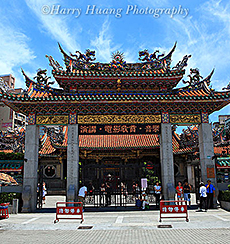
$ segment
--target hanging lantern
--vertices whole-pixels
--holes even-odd
[[[147,161],[146,167],[147,169],[152,170],[153,168],[153,163],[149,161],[148,163]]]

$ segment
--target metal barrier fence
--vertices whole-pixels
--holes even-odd
[[[89,193],[86,197],[84,202],[86,207],[97,207],[97,208],[110,206],[115,207],[120,207],[135,206],[136,203],[136,199],[141,199],[141,193],[135,193],[135,194],[127,192],[128,193],[124,193],[118,190],[119,191],[104,192],[98,191],[100,190],[96,190],[92,193]],[[150,200],[148,200],[150,204],[154,204],[156,203],[156,199],[153,193],[152,193],[147,194],[147,195],[149,199]]]

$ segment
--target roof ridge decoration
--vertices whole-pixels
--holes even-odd
[[[170,73],[171,57],[176,47],[177,43],[176,41],[173,47],[170,52],[166,55],[163,54],[159,55],[155,54],[159,52],[159,50],[157,50],[150,55],[147,49],[139,52],[139,60],[146,62],[136,63],[126,63],[123,59],[123,53],[118,51],[112,54],[113,59],[111,63],[92,62],[96,60],[95,55],[95,51],[90,51],[92,50],[87,49],[85,54],[81,53],[80,51],[76,51],[75,54],[70,53],[70,56],[65,52],[59,42],[58,45],[60,50],[64,57],[64,61],[66,68],[66,73],[72,72],[76,72],[79,70],[103,71],[115,71],[119,69],[127,71],[140,71],[157,70],[162,69]],[[53,60],[52,56],[45,55],[50,60],[50,65],[56,70],[61,70],[60,64]],[[114,60],[114,57],[119,58]]]
[[[210,86],[211,82],[211,78],[213,74],[215,69],[213,67],[213,69],[209,75],[205,78],[203,78],[200,74],[200,72],[198,68],[191,68],[190,70],[190,74],[188,75],[189,79],[189,81],[182,80],[183,83],[186,84],[188,83],[189,84],[188,86],[183,88],[184,89],[192,88],[193,89],[203,89],[207,92],[209,93],[214,91]]]
[[[112,56],[112,60],[110,64],[111,70],[112,68],[116,70],[118,69],[123,70],[124,70],[126,65],[126,61],[124,59],[124,53],[119,51],[115,51],[117,52],[112,53],[111,58]]]
[[[96,60],[95,55],[95,51],[91,51],[90,49],[86,49],[86,50],[85,54],[81,53],[80,51],[76,51],[75,54],[70,53],[70,56],[74,58],[77,61],[86,62],[90,62]]]
[[[190,80],[188,81],[182,80],[184,84],[189,83],[190,86],[192,86],[197,84],[201,81],[199,80],[204,78],[201,76],[198,68],[191,68],[190,70],[190,74],[188,76]]]
[[[65,136],[63,130],[63,126],[50,127],[44,126],[45,127],[44,131],[50,139],[51,145],[53,146],[57,144],[62,145],[64,142]]]
[[[183,61],[180,61],[176,64],[177,65],[172,68],[174,70],[180,70],[185,69],[183,68],[187,66],[188,59],[192,57],[192,55],[185,55],[182,60]]]
[[[222,90],[225,90],[230,91],[230,81],[227,86],[222,88]]]
[[[63,68],[59,63],[59,62],[54,60],[52,56],[46,55],[45,54],[46,59],[47,57],[49,61],[49,65],[52,67],[53,67],[54,70],[62,71],[63,69]]]
[[[46,69],[42,70],[40,67],[37,71],[37,75],[34,78],[32,78],[36,80],[38,85],[42,87],[43,86],[47,86],[52,85],[56,82],[54,81],[48,82],[48,80],[52,77],[48,76],[50,77],[47,76],[47,71]]]
[[[32,94],[34,90],[43,92],[45,94],[50,94],[48,93],[57,94],[64,92],[62,91],[64,90],[52,88],[50,85],[52,85],[56,82],[55,81],[49,82],[47,81],[52,77],[48,77],[46,74],[47,72],[46,68],[45,70],[39,69],[37,71],[37,75],[33,78],[37,80],[37,82],[36,82],[28,77],[25,73],[23,69],[21,69],[22,73],[26,80],[26,85],[28,88],[28,90],[24,90],[23,94],[26,95],[30,96],[30,94]]]

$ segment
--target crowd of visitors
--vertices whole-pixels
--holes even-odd
[[[200,203],[198,211],[202,211],[203,208],[206,212],[208,208],[213,208],[213,199],[215,196],[215,187],[212,185],[210,180],[208,180],[206,185],[202,182],[200,183],[199,192]],[[133,182],[132,187],[132,197],[136,202],[136,206],[142,210],[149,209],[149,196],[148,198],[149,189],[141,187],[135,182]],[[191,195],[192,187],[186,179],[183,183],[180,180],[178,183],[175,190],[177,200],[185,200],[190,208],[191,204]],[[111,205],[111,200],[112,188],[110,175],[108,175],[107,180],[101,184],[99,191],[100,191],[100,202],[102,206],[107,206]],[[87,192],[91,199],[92,195],[95,189],[91,181],[88,186],[88,187],[81,185],[78,196],[79,197],[79,201],[84,202]],[[163,199],[162,192],[162,188],[159,182],[156,182],[153,188],[153,192],[156,200],[156,208],[159,208],[160,200]],[[119,187],[121,194],[124,198],[127,197],[128,193],[126,184],[121,181]]]
[[[200,197],[200,201],[199,212],[204,211],[202,210],[204,207],[205,212],[207,212],[207,209],[211,209],[214,208],[213,199],[215,196],[215,187],[212,185],[210,180],[208,180],[206,185],[202,182],[201,181],[199,191]]]
[[[199,197],[200,201],[199,208],[199,212],[204,210],[207,211],[207,209],[214,209],[213,200],[215,196],[215,188],[211,182],[212,181],[208,180],[206,185],[202,182],[200,183],[199,190]],[[176,186],[176,191],[177,199],[180,200],[185,200],[187,203],[188,201],[189,208],[191,205],[191,194],[192,186],[186,181],[185,180],[183,186],[181,181],[179,181],[177,187]]]

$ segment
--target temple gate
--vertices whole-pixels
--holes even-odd
[[[139,63],[126,63],[123,53],[119,52],[112,53],[112,61],[108,63],[95,62],[95,51],[86,50],[85,54],[78,52],[69,55],[59,46],[64,58],[65,68],[52,58],[52,56],[48,56],[53,76],[61,88],[56,89],[49,86],[54,83],[48,81],[47,70],[39,70],[36,77],[36,81],[30,79],[23,71],[28,89],[24,93],[17,95],[9,93],[2,93],[2,101],[14,110],[27,115],[29,124],[26,129],[25,160],[25,165],[23,187],[23,212],[30,212],[36,210],[36,198],[39,140],[39,126],[62,125],[68,126],[67,159],[67,180],[66,191],[67,201],[75,201],[77,197],[79,178],[79,135],[104,135],[157,134],[160,138],[160,154],[161,176],[164,199],[173,199],[175,191],[174,172],[174,161],[172,143],[172,125],[184,125],[199,124],[199,142],[201,173],[203,182],[210,178],[216,187],[215,163],[212,158],[214,154],[211,126],[209,122],[209,114],[220,109],[229,103],[230,91],[216,92],[210,88],[210,81],[213,71],[204,80],[200,75],[198,69],[190,69],[189,81],[182,81],[189,84],[182,88],[175,88],[184,76],[188,60],[191,56],[187,55],[173,67],[171,67],[171,57],[176,48],[176,44],[167,55],[159,55],[158,49],[152,54],[145,50],[139,52]],[[187,175],[191,178],[191,169]]]

